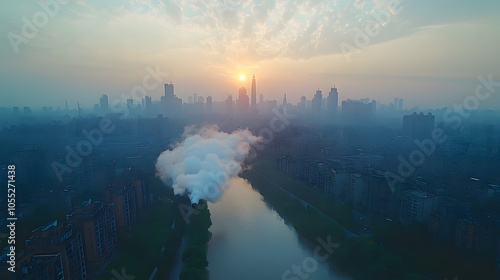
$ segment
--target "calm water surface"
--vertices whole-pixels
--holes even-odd
[[[208,245],[208,256],[210,276],[210,280],[255,280],[260,279],[264,280],[281,279],[285,270],[291,270],[293,265],[301,265],[304,259],[308,257],[314,258],[314,251],[299,242],[298,235],[292,227],[287,226],[275,211],[266,206],[260,194],[252,188],[248,182],[240,178],[233,178],[230,182],[230,186],[225,192],[220,200],[216,204],[209,203],[209,209],[211,213],[212,225],[210,229],[213,235]],[[318,267],[314,272],[308,273],[308,280],[340,279],[329,267],[327,263],[318,261]],[[287,279],[300,279],[290,275]]]

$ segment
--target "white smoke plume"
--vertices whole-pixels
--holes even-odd
[[[184,135],[184,139],[181,143],[177,143],[173,149],[162,152],[158,158],[156,164],[157,176],[167,185],[171,183],[175,195],[182,195],[187,194],[192,203],[198,203],[201,198],[215,203],[222,194],[224,188],[227,188],[228,180],[237,175],[242,171],[242,165],[245,159],[248,155],[252,144],[258,142],[260,138],[255,136],[248,130],[239,130],[235,131],[230,134],[223,132],[216,126],[206,126],[197,131],[191,127],[186,128]]]

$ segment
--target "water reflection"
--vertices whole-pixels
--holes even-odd
[[[258,279],[282,279],[283,273],[291,269],[293,265],[299,265],[308,257],[314,257],[313,252],[310,247],[300,242],[297,234],[293,228],[288,226],[280,216],[262,201],[262,196],[252,188],[250,184],[241,178],[235,178],[230,181],[230,186],[219,201],[215,204],[209,204],[212,220],[212,226],[210,230],[213,234],[208,246],[208,256],[210,276],[211,280]],[[319,261],[317,269],[310,273],[308,279],[339,279],[329,267],[327,263]],[[293,279],[291,275],[288,279]]]

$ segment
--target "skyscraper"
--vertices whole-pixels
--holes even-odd
[[[371,122],[375,113],[376,103],[373,99],[371,103],[366,99],[358,100],[352,100],[348,99],[348,100],[342,102],[342,119],[343,123],[352,124],[366,124]]]
[[[238,100],[238,104],[241,109],[247,109],[249,106],[249,100],[248,96],[246,92],[246,88],[245,87],[241,87],[239,90]]]
[[[226,113],[232,113],[233,103],[232,95],[228,94],[227,99],[225,101]]]
[[[149,96],[145,96],[145,110],[147,111],[151,111],[152,109],[152,104],[151,97]]]
[[[161,98],[161,100],[162,106],[165,112],[168,116],[175,116],[179,114],[182,108],[182,99],[178,98],[174,93],[174,86],[171,82],[170,84],[164,84],[165,94]]]
[[[313,99],[312,98],[311,110],[313,115],[318,117],[321,116],[321,112],[322,96],[322,91],[318,89]]]
[[[256,80],[255,75],[254,73],[252,80],[252,87],[251,91],[252,89],[251,96],[251,104],[254,108],[256,105]]]
[[[105,94],[104,93],[100,99],[100,107],[102,111],[107,111],[108,109],[108,96]]]
[[[170,84],[164,84],[164,88],[165,94],[164,92],[165,97],[173,97],[174,95],[174,86],[171,82]]]
[[[301,99],[300,103],[297,104],[299,105],[297,105],[300,112],[304,114],[305,113],[306,113],[307,100],[305,96],[302,96]]]
[[[337,114],[338,102],[338,92],[336,87],[332,88],[331,89],[331,90],[327,99],[327,113],[330,120],[332,119],[330,118],[335,118]]]
[[[207,112],[210,112],[208,113],[212,112],[212,98],[211,96],[207,96],[206,101],[206,107],[205,107]]]

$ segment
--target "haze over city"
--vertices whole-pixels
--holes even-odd
[[[500,280],[500,57],[497,50],[500,45],[500,1],[432,0],[277,0],[134,0],[124,1],[71,0],[1,1],[0,6],[0,132],[0,239],[0,279],[11,280],[210,280],[444,280]]]
[[[497,1],[482,1],[480,5],[469,1],[393,1],[389,7],[385,1],[242,1],[237,0],[197,2],[169,1],[113,1],[109,2],[75,0],[66,2],[27,42],[19,42],[7,36],[12,33],[21,36],[25,19],[33,23],[33,17],[41,8],[30,1],[2,2],[0,25],[5,38],[1,42],[3,65],[1,75],[3,106],[63,106],[66,98],[73,108],[78,100],[82,106],[91,107],[101,94],[108,94],[112,99],[130,91],[141,82],[146,66],[158,67],[169,75],[167,81],[175,82],[178,96],[184,99],[193,93],[213,96],[214,100],[224,100],[227,93],[235,94],[240,86],[250,87],[250,76],[255,73],[259,81],[259,86],[266,99],[281,99],[286,92],[290,101],[296,103],[302,95],[311,95],[318,88],[325,91],[336,84],[348,99],[371,98],[388,104],[396,96],[404,97],[409,107],[433,108],[448,107],[473,92],[477,83],[477,76],[498,73],[499,56],[493,55],[499,43],[500,21],[497,16],[500,5]],[[356,46],[355,37],[379,19],[384,23],[366,45]],[[482,104],[482,109],[493,109],[500,106],[500,99],[496,96],[486,104]],[[341,47],[342,42],[358,49],[346,58]],[[373,11],[390,11],[390,18],[376,18]],[[148,93],[156,100],[162,95],[161,86]],[[245,75],[247,79],[239,80],[240,75]]]

